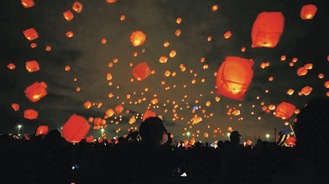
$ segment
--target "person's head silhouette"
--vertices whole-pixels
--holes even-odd
[[[321,182],[314,181],[313,183],[320,183],[322,182],[327,183],[327,173],[329,164],[329,146],[328,148],[329,140],[328,132],[329,130],[329,98],[318,98],[309,102],[306,106],[302,108],[297,116],[297,120],[294,125],[295,127],[297,158],[296,162],[297,164],[296,168],[298,168],[300,173],[299,175],[306,175]]]
[[[168,136],[167,131],[163,122],[159,117],[150,117],[148,118],[142,122],[139,128],[139,132],[143,142],[145,143],[145,145],[151,148],[158,148],[162,145],[166,143],[168,140]]]
[[[235,144],[239,144],[240,142],[240,138],[241,136],[238,131],[232,131],[230,134],[230,142]]]

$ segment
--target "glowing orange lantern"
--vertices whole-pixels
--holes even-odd
[[[88,135],[87,137],[86,135],[86,142],[89,143],[93,143],[94,141],[94,137],[92,135]]]
[[[30,8],[34,6],[35,4],[33,0],[21,0],[21,2],[24,8]]]
[[[8,69],[13,70],[16,68],[16,65],[12,63],[9,63],[7,66]]]
[[[151,73],[152,72],[150,68],[146,62],[141,62],[143,63],[140,63],[133,68],[132,73],[134,77],[135,78],[139,81],[141,81],[148,77]]]
[[[217,73],[216,80],[217,93],[232,99],[237,100],[243,100],[244,95],[248,88],[252,80],[253,74],[254,73],[252,69],[252,67],[254,63],[254,61],[250,59],[246,59],[238,57],[231,56],[227,56],[224,61],[219,68]]]
[[[42,98],[47,95],[47,90],[46,92],[47,84],[44,82],[36,82],[26,88],[24,92],[26,96],[30,101],[35,102],[39,101]]]
[[[114,114],[114,110],[111,108],[109,108],[105,113],[105,118],[108,118],[113,116]]]
[[[296,106],[290,103],[284,101],[282,102],[276,107],[275,112],[275,117],[281,118],[282,119],[286,119],[290,118],[295,111],[296,107]]]
[[[27,40],[31,41],[37,39],[39,36],[37,32],[34,28],[30,28],[25,30],[24,29],[23,33]]]
[[[155,112],[152,111],[147,109],[144,113],[143,116],[142,121],[144,122],[147,118],[151,117],[155,117],[156,116]]]
[[[124,110],[124,107],[120,104],[115,107],[115,111],[118,115],[119,114]]]
[[[14,111],[18,111],[20,109],[20,105],[16,103],[12,103],[11,107],[12,107]]]
[[[92,105],[90,101],[86,101],[84,104],[85,109],[89,109],[91,106]]]
[[[74,13],[73,15],[72,11],[68,10],[63,13],[64,18],[68,21],[71,21],[74,17]]]
[[[291,136],[284,142],[289,146],[296,146],[296,137],[295,136]]]
[[[307,5],[303,5],[303,7],[302,7],[300,12],[300,16],[302,20],[309,20],[313,19],[313,18],[315,15],[317,11],[317,7],[313,4],[305,4]]]
[[[62,130],[62,134],[66,141],[73,143],[79,143],[87,134],[90,128],[90,125],[87,120],[83,117],[79,115],[75,114],[74,114],[70,116],[70,117],[67,121],[63,126]]]
[[[31,120],[37,119],[38,115],[38,111],[31,109],[26,109],[24,112],[24,118]]]
[[[46,135],[48,133],[49,129],[50,128],[46,125],[39,125],[36,131],[35,136],[42,135]]]
[[[144,43],[146,40],[146,35],[141,31],[137,30],[137,31],[132,32],[130,36],[130,41],[134,47],[140,46],[140,45],[144,44]]]
[[[25,65],[26,65],[26,69],[30,72],[35,72],[40,70],[39,63],[35,60],[30,60],[32,61],[27,61]]]
[[[252,41],[252,46],[253,48],[258,47],[262,47],[275,48],[278,43],[283,32],[284,28],[284,17],[282,13],[280,12],[261,12],[257,17],[253,24],[251,35]]]
[[[80,13],[82,11],[82,7],[83,7],[81,3],[77,1],[73,3],[75,4],[72,5],[72,8],[75,12]]]

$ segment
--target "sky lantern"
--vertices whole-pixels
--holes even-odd
[[[156,116],[155,112],[152,111],[147,109],[144,113],[143,116],[142,121],[144,122],[147,118],[151,117],[155,117]]]
[[[39,125],[35,133],[35,136],[44,135],[46,135],[48,133],[49,129],[50,128],[46,125]]]
[[[232,35],[231,31],[228,31],[224,33],[224,37],[225,39],[229,39]]]
[[[124,107],[120,104],[115,107],[115,111],[118,115],[119,114],[124,110]]]
[[[39,63],[35,60],[30,60],[32,61],[28,61],[25,63],[27,71],[31,73],[31,72],[35,72],[40,70],[40,68]]]
[[[300,67],[297,69],[297,75],[300,76],[304,76],[308,73],[308,69],[304,66]]]
[[[12,107],[14,111],[18,111],[20,109],[20,105],[16,103],[12,103],[11,106]]]
[[[34,6],[35,4],[33,0],[21,0],[21,2],[24,8],[30,8]]]
[[[80,13],[82,10],[83,6],[79,1],[75,1],[72,6],[72,8],[76,13]]]
[[[38,111],[31,109],[26,109],[24,112],[24,118],[26,119],[33,120],[38,118]]]
[[[217,93],[229,98],[236,100],[243,100],[244,95],[248,88],[252,80],[253,74],[252,65],[253,67],[254,61],[252,60],[239,57],[231,56],[227,56],[224,61],[219,68],[217,73],[216,80]]]
[[[130,36],[130,41],[134,47],[136,47],[142,45],[143,45],[146,40],[146,35],[141,31],[137,30],[137,31],[132,32]]]
[[[70,116],[70,117],[67,121],[63,126],[62,131],[62,135],[65,139],[67,141],[71,143],[79,143],[87,134],[90,128],[90,125],[88,121],[83,117],[79,115],[75,114],[74,114]]]
[[[91,106],[92,105],[90,101],[86,101],[84,104],[85,109],[89,109]]]
[[[31,28],[24,30],[23,33],[26,39],[30,41],[32,41],[38,38],[39,36],[37,31],[33,28]]]
[[[85,138],[87,143],[93,143],[94,141],[94,137],[91,135],[87,135],[89,136],[85,136],[87,137]]]
[[[311,92],[312,92],[313,88],[309,86],[305,86],[300,90],[299,94],[302,95],[308,96]]]
[[[14,70],[16,67],[17,66],[13,63],[9,63],[7,66],[8,69],[10,70]]]
[[[71,21],[74,17],[74,15],[72,11],[70,10],[68,10],[63,13],[64,18],[68,21]]]
[[[303,5],[300,11],[300,16],[302,20],[309,20],[313,19],[313,18],[315,15],[317,11],[317,6],[316,6],[313,4],[305,4],[307,5]]]
[[[253,48],[258,47],[262,47],[273,48],[277,45],[284,30],[284,17],[282,13],[280,12],[261,12],[257,17],[254,22],[252,28],[251,36],[252,40],[252,46]]]
[[[44,82],[36,82],[26,88],[24,92],[26,96],[30,101],[35,102],[39,101],[42,98],[47,95],[47,90],[46,92],[47,84]]]
[[[105,118],[108,118],[113,116],[115,112],[114,111],[112,108],[109,108],[105,113]]]
[[[133,68],[132,73],[134,77],[135,78],[139,81],[141,81],[148,77],[152,72],[150,68],[146,62],[143,62],[138,64]]]
[[[275,117],[281,118],[282,119],[286,119],[290,118],[295,111],[296,107],[296,106],[290,103],[284,101],[282,102],[278,105],[277,106],[275,110]]]

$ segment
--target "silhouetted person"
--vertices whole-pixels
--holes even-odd
[[[162,120],[158,117],[149,117],[141,123],[139,128],[139,132],[141,139],[140,150],[135,151],[137,158],[137,162],[135,161],[131,162],[130,166],[137,168],[134,170],[138,173],[133,173],[137,176],[137,180],[132,182],[138,182],[167,183],[170,181],[174,166],[173,165],[172,149],[166,144],[168,140],[168,134],[164,124]]]
[[[328,134],[329,130],[329,97],[325,98],[319,98],[315,99],[307,104],[301,111],[297,117],[297,121],[295,124],[295,132],[297,140],[296,143],[297,158],[295,168],[296,166],[296,170],[300,176],[310,176],[306,179],[312,180],[312,183],[328,183],[329,179],[328,177],[329,167],[329,138]]]
[[[329,98],[327,97],[325,98],[316,98],[309,102],[306,106],[302,108],[297,116],[297,120],[294,124],[294,129],[296,137],[295,155],[295,159],[291,159],[293,169],[292,169],[291,173],[280,174],[273,183],[277,183],[279,181],[283,181],[279,178],[287,178],[284,180],[288,183],[301,183],[324,184],[328,183],[329,179],[328,175],[329,171],[329,133],[328,135],[329,127]]]

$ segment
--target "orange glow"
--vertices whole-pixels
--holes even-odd
[[[313,4],[306,4],[305,6],[304,4],[300,11],[300,16],[302,20],[309,20],[313,19],[313,18],[317,12],[317,7]]]
[[[256,19],[253,24],[252,29],[251,37],[252,39],[252,46],[253,48],[258,47],[265,47],[272,48],[276,47],[279,41],[284,29],[284,17],[282,13],[280,12],[263,12],[259,13]]]

